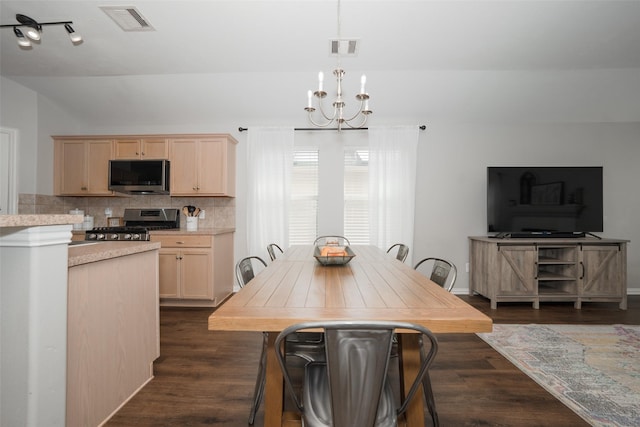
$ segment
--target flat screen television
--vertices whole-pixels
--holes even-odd
[[[515,237],[544,236],[580,237],[587,233],[603,231],[603,167],[487,167],[487,228],[490,233],[497,233],[498,237],[506,236]]]

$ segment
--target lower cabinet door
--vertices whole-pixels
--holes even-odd
[[[159,256],[159,298],[179,298],[180,296],[179,270],[180,258],[180,251],[176,250],[161,249]]]
[[[181,280],[181,297],[187,299],[213,299],[213,288],[212,284],[213,270],[212,254],[210,249],[199,250],[197,249],[186,249],[181,252],[182,254],[180,262]]]
[[[497,296],[534,296],[537,292],[535,278],[536,256],[536,251],[533,245],[514,246],[508,245],[501,245],[498,252],[496,270],[498,277],[499,288],[497,291]]]
[[[583,245],[582,250],[582,266],[583,270],[582,285],[582,295],[594,297],[613,297],[622,296],[627,287],[623,285],[622,274],[622,260],[623,254],[618,245]]]

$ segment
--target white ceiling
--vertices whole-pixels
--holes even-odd
[[[152,126],[172,120],[183,124],[246,120],[241,126],[265,122],[305,125],[306,90],[315,88],[318,70],[329,76],[337,61],[329,55],[329,39],[337,37],[337,2],[324,0],[191,1],[10,1],[0,0],[0,23],[13,23],[16,12],[27,15],[41,22],[71,20],[85,42],[73,47],[62,26],[44,26],[41,42],[28,51],[18,48],[12,29],[1,29],[0,74],[39,92],[91,126]],[[342,38],[360,38],[359,56],[342,59],[348,103],[357,90],[361,73],[366,73],[371,97],[372,123],[399,120],[490,120],[513,119],[581,121],[640,121],[640,1],[522,1],[446,1],[342,0]],[[99,7],[108,5],[135,6],[156,30],[145,32],[123,32]]]

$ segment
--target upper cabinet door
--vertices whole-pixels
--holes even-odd
[[[144,138],[142,139],[116,139],[114,144],[115,146],[115,159],[138,159],[142,160],[147,159],[168,159],[168,142],[166,138]]]
[[[235,140],[227,136],[217,136],[198,139],[172,139],[169,144],[170,150],[169,154],[171,163],[171,196],[220,196],[235,197]]]
[[[72,140],[54,140],[54,194],[59,195],[88,196],[110,196],[114,193],[108,189],[108,164],[113,155],[113,145],[112,140],[85,140],[76,139]]]
[[[170,189],[171,195],[193,195],[198,193],[198,140],[194,139],[173,139],[169,141],[170,161]]]

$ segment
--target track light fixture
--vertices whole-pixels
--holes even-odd
[[[72,21],[44,22],[40,23],[33,19],[25,15],[20,14],[16,14],[16,20],[19,23],[0,25],[0,28],[8,28],[13,27],[19,46],[27,48],[31,47],[32,45],[30,40],[37,41],[41,40],[42,27],[49,25],[63,25],[68,33],[73,44],[78,44],[82,42],[82,37],[71,27]]]

